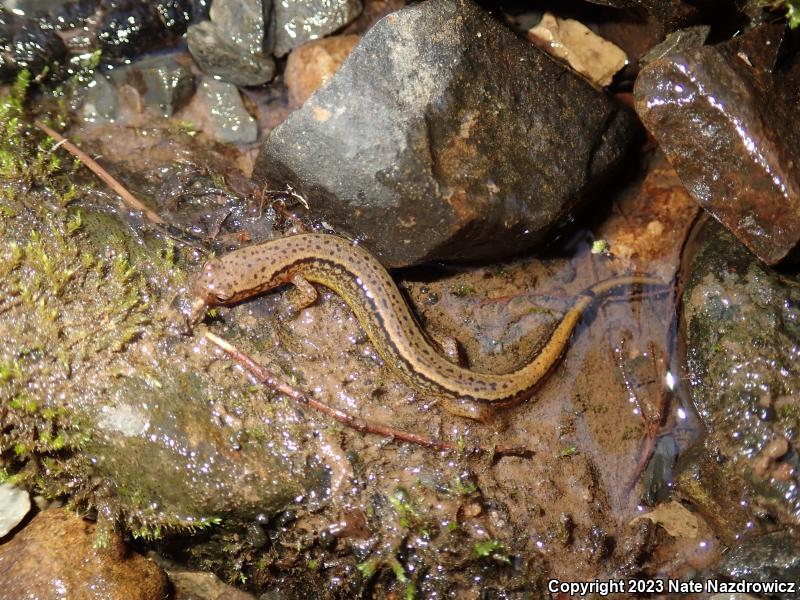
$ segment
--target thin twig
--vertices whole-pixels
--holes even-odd
[[[437,440],[420,435],[395,429],[379,423],[372,422],[350,414],[309,397],[301,391],[287,383],[228,342],[207,330],[203,335],[220,348],[240,364],[262,384],[283,394],[298,402],[305,404],[359,432],[377,435],[437,450],[458,451],[462,450],[458,444]],[[480,447],[462,448],[467,453],[485,452],[495,457],[513,455],[529,457],[532,453],[527,449],[515,447],[498,446],[489,450]]]
[[[655,406],[654,414],[646,414],[645,408],[633,391],[636,398],[645,430],[645,436],[643,445],[640,451],[635,469],[623,488],[623,498],[627,497],[645,470],[655,451],[656,443],[666,418],[669,405],[669,394],[663,383],[662,371],[659,367],[656,357],[656,349],[654,343],[650,341],[649,348],[653,370],[657,380],[661,382],[659,389],[659,394]],[[632,391],[623,362],[620,360],[619,366],[627,386]]]
[[[80,161],[118,194],[129,208],[142,212],[147,220],[154,224],[165,225],[165,222],[162,217],[139,200],[117,180],[93,159],[74,144],[37,119],[34,124],[46,134],[57,142],[57,146],[61,146]]]

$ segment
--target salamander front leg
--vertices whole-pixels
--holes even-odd
[[[290,279],[290,283],[294,286],[287,292],[287,298],[289,305],[289,312],[292,316],[296,315],[303,309],[311,305],[317,300],[318,296],[316,288],[308,281],[300,275],[295,275]]]
[[[459,344],[455,337],[436,334],[431,334],[430,336],[433,342],[438,348],[443,356],[447,358],[452,363],[459,366],[464,366],[464,361],[459,350]]]

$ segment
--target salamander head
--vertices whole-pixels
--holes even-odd
[[[234,282],[221,261],[217,259],[211,259],[205,263],[201,271],[195,280],[193,286],[193,297],[190,310],[189,320],[192,324],[196,324],[203,319],[207,308],[225,304],[233,299],[235,292]]]

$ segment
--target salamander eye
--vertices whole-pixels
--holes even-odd
[[[208,296],[218,303],[225,303],[233,297],[233,294],[228,285],[224,285],[219,282],[215,282],[207,286],[207,290]]]

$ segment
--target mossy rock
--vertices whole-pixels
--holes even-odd
[[[282,421],[297,421],[294,412],[284,404],[270,405],[267,392],[253,387],[206,343],[174,332],[170,303],[186,284],[186,268],[197,264],[198,256],[183,256],[168,238],[125,221],[88,186],[77,182],[77,173],[51,157],[57,149],[20,119],[19,107],[0,111],[0,126],[16,136],[0,142],[8,166],[0,180],[0,423],[1,476],[49,496],[61,496],[140,536],[155,537],[173,531],[192,531],[222,522],[233,529],[280,510],[305,492],[307,467],[304,458],[291,450],[300,445]]]
[[[686,342],[685,366],[691,395],[699,415],[709,432],[705,446],[730,475],[729,482],[739,495],[750,493],[749,504],[795,526],[800,522],[800,495],[798,491],[798,445],[800,441],[800,366],[797,361],[800,344],[800,285],[796,277],[783,275],[765,266],[719,224],[709,221],[698,235],[688,270],[687,284],[683,296],[683,324]],[[750,483],[751,490],[741,490],[739,478]]]

